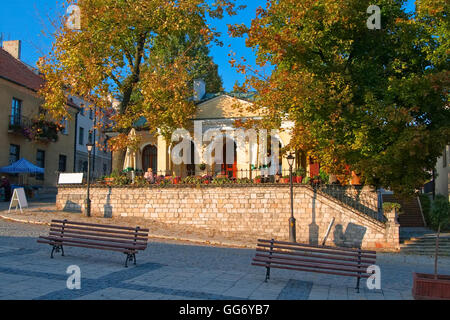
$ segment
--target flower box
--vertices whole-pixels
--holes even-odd
[[[450,275],[437,275],[436,279],[434,274],[413,273],[413,285],[412,294],[415,300],[450,300]]]

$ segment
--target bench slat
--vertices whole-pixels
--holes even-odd
[[[111,241],[109,242],[128,244],[134,245],[134,244],[142,246],[146,246],[147,245],[146,241],[145,243],[137,241],[136,242],[117,239],[107,238],[103,238],[90,236],[82,235],[71,234],[70,232],[58,233],[54,232],[50,232],[49,235],[52,236],[58,237],[62,239],[66,238],[77,239],[86,240],[90,240],[106,242]]]
[[[53,241],[58,243],[62,243],[63,245],[66,243],[73,243],[91,245],[103,246],[107,247],[116,248],[130,249],[139,250],[143,250],[147,247],[141,246],[137,246],[123,245],[113,244],[98,242],[92,242],[84,241],[68,238],[50,237],[45,237],[41,236],[40,238],[41,238]]]
[[[264,259],[255,257],[257,258],[253,258],[253,261],[258,262],[263,262],[267,263],[267,266],[272,267],[273,264],[292,266],[299,267],[307,267],[321,269],[330,270],[341,271],[358,274],[359,273],[363,274],[367,274],[366,269],[362,268],[361,269],[341,266],[334,264],[324,265],[320,263],[314,263],[316,262],[308,263],[303,263],[287,261],[283,259],[278,259],[274,258],[270,259]]]
[[[362,250],[353,248],[334,247],[330,246],[320,246],[308,244],[299,243],[295,243],[283,241],[279,241],[275,240],[272,242],[275,244],[282,244],[286,245],[302,247],[306,247],[322,249],[327,249],[339,251],[343,251],[356,252],[356,253],[360,250],[362,254],[363,253],[371,254],[376,255],[376,251],[368,250]],[[271,240],[259,239],[257,240],[260,242],[267,243],[271,243]]]
[[[136,229],[137,228],[130,227],[118,226],[112,225],[108,225],[96,224],[79,222],[64,220],[52,220],[52,224],[53,222],[58,223],[65,223],[65,225],[76,225],[87,226],[100,227],[114,229],[122,230],[126,230],[135,231]],[[149,229],[141,228],[139,228],[140,231],[145,232],[149,232]]]
[[[332,260],[350,262],[358,262],[358,258],[353,258],[342,256],[337,256],[325,254],[321,254],[320,252],[304,252],[306,253],[298,252],[292,252],[288,251],[274,250],[270,251],[265,249],[257,248],[256,251],[259,252],[269,253],[271,252],[275,254],[281,254],[295,256],[307,257]],[[371,259],[361,259],[360,262],[363,263],[367,263],[372,264],[377,260]]]
[[[265,254],[258,254],[257,252],[256,257],[258,257],[271,259],[275,258],[276,259],[281,259],[291,261],[315,262],[318,263],[336,265],[344,266],[357,267],[359,263],[353,263],[339,262],[326,260],[322,260],[308,259],[292,257],[280,256]],[[361,264],[360,267],[365,269],[371,265],[369,264]]]
[[[50,228],[50,232],[58,233],[59,234],[63,231],[64,234],[75,234],[93,236],[98,236],[117,239],[134,240],[135,238],[134,236],[127,236],[112,234],[100,233],[92,232],[78,231],[70,229],[64,229]],[[136,237],[137,241],[146,242],[148,241],[148,237]]]
[[[135,235],[135,234],[142,237],[145,237],[149,234],[143,233],[134,233],[127,231],[119,231],[96,228],[80,227],[73,226],[69,226],[65,225],[63,230],[70,229],[75,230],[90,231],[94,231],[106,233],[119,234],[131,236],[129,235]],[[61,228],[62,230],[63,225],[51,225],[51,227]]]
[[[353,277],[367,278],[371,275],[364,274],[360,274],[362,275],[360,276],[356,274],[351,274],[336,272],[327,271],[319,270],[314,269],[300,268],[286,266],[282,266],[272,265],[274,266],[270,266],[270,268],[274,268],[292,270],[320,273],[327,274],[337,275]],[[266,264],[252,263],[252,265],[256,266],[267,267],[267,265]]]
[[[98,249],[113,251],[124,253],[133,253],[134,251],[135,250],[121,249],[113,248],[98,246],[90,245],[86,245],[70,243],[65,243],[64,246],[81,247],[85,248]],[[53,245],[54,243],[53,241],[47,240],[48,241],[38,239],[37,242],[40,243],[48,244]]]
[[[314,247],[310,247],[306,248],[290,246],[280,245],[274,245],[271,247],[278,249],[286,249],[296,251],[303,251],[318,253],[327,253],[335,255],[341,255],[345,256],[358,257],[358,253],[344,251],[332,250],[326,249],[322,250],[319,248],[314,249]],[[364,254],[365,255],[361,254],[361,257],[370,258],[376,258],[376,256]],[[258,244],[259,247],[269,248],[272,246],[270,245],[262,244]]]

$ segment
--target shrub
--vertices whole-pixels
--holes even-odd
[[[302,167],[298,168],[295,172],[295,175],[299,177],[302,176],[300,177],[304,177],[306,173],[306,170]]]
[[[448,226],[449,222],[450,215],[449,214],[449,202],[447,198],[445,196],[441,195],[436,195],[436,196],[432,204],[431,211],[431,215],[432,227],[436,229],[440,226],[441,230],[444,229]]]
[[[383,210],[384,212],[388,212],[393,210],[395,209],[399,214],[400,208],[401,210],[401,205],[399,203],[385,202],[383,204]]]

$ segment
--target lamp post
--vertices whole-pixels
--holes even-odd
[[[88,157],[87,176],[87,188],[86,207],[86,216],[89,217],[91,216],[91,209],[90,190],[90,161],[91,153],[93,148],[93,144],[91,143],[87,143],[86,145],[88,153]]]
[[[290,202],[291,216],[289,219],[289,238],[290,242],[296,242],[296,219],[294,218],[293,201],[293,177],[292,172],[294,160],[294,157],[291,152],[287,157],[287,160],[289,165],[290,185]]]

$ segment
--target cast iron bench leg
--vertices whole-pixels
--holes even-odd
[[[135,254],[129,253],[124,253],[127,255],[125,263],[125,267],[128,267],[128,261],[130,261],[130,262],[134,260],[135,262],[135,256],[133,259],[133,255]]]
[[[63,247],[62,245],[53,245],[53,247],[51,253],[51,257],[53,260],[54,256],[54,252],[58,253],[58,252],[62,251],[62,256],[64,256],[64,252]]]

